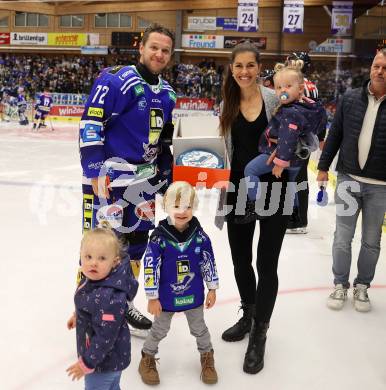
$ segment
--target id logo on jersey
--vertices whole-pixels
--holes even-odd
[[[86,123],[82,133],[82,141],[85,142],[91,142],[100,141],[101,139],[101,135],[102,127],[101,125]]]
[[[190,265],[189,260],[180,260],[176,262],[177,270],[177,282],[181,283],[182,282],[183,282],[185,278],[190,272]]]
[[[159,108],[150,108],[149,117],[149,142],[150,144],[154,144],[158,142],[158,139],[163,128],[164,123],[164,119],[163,110]]]

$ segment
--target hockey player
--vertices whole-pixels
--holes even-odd
[[[23,87],[19,87],[18,89],[17,106],[18,107],[19,123],[21,125],[28,125],[29,122],[27,117],[25,113],[27,108],[27,102],[25,98],[25,92]]]
[[[46,127],[45,122],[45,120],[51,109],[53,102],[52,96],[51,96],[49,87],[45,87],[44,92],[40,95],[36,101],[35,108],[35,114],[33,124],[33,130],[39,129],[41,127]]]
[[[172,161],[169,147],[159,140],[172,128],[172,111],[175,105],[176,95],[168,83],[161,78],[160,74],[170,61],[174,44],[174,36],[169,30],[155,23],[145,30],[139,50],[140,60],[136,66],[118,66],[104,70],[94,83],[80,123],[80,135],[79,139],[81,162],[83,170],[83,230],[89,230],[104,221],[108,221],[124,241],[134,274],[138,279],[140,262],[147,245],[149,230],[154,228],[155,192],[161,188],[157,184],[164,171],[170,174],[170,168],[167,163]],[[144,330],[150,329],[152,323],[130,303],[127,319],[132,328]],[[162,172],[158,172],[157,166],[166,165],[165,169],[159,168]]]

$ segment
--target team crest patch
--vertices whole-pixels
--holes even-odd
[[[154,221],[155,217],[155,203],[154,199],[149,201],[145,201],[139,204],[135,207],[135,215],[136,215],[138,219],[145,221]]]
[[[144,92],[144,88],[141,84],[137,84],[139,85],[134,86],[134,91],[136,96],[143,95],[145,91]]]
[[[138,103],[138,109],[141,111],[145,110],[146,106],[147,106],[147,102],[145,98],[146,97],[144,97],[140,99]]]

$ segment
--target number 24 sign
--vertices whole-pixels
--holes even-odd
[[[257,11],[257,7],[238,6],[238,31],[257,31],[258,29]]]

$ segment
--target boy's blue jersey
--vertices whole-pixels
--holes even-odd
[[[169,84],[160,78],[158,85],[153,86],[146,83],[134,66],[118,66],[104,70],[95,82],[85,108],[80,124],[80,130],[79,141],[81,157],[81,162],[84,174],[88,178],[97,177],[102,166],[109,159],[118,158],[120,162],[138,165],[153,162],[157,157],[159,137],[165,123],[172,121],[172,111],[175,105],[176,97],[175,93]]]
[[[46,114],[49,113],[53,102],[53,99],[51,95],[47,93],[42,93],[38,98],[36,101],[35,108],[36,110]]]
[[[209,289],[217,289],[219,285],[218,276],[213,252],[210,239],[204,231],[195,217],[190,223],[196,225],[184,242],[173,237],[172,229],[168,224],[167,220],[160,221],[159,225],[152,234],[144,258],[144,268],[145,290],[148,299],[159,299],[163,310],[171,312],[185,311],[199,306],[204,303],[204,281]]]

